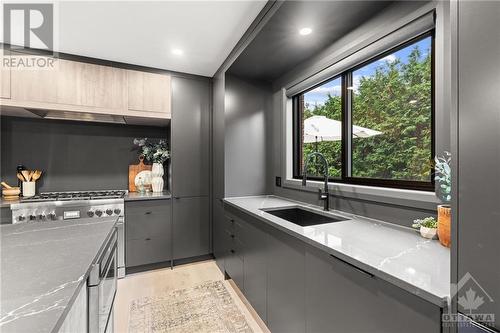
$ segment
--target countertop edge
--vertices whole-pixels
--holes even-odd
[[[124,198],[125,202],[130,201],[134,201],[157,200],[161,200],[170,199],[173,197],[169,191],[164,191],[157,194],[148,193],[150,194],[140,194],[136,192],[131,192],[126,194]],[[6,200],[0,197],[0,208],[10,208],[11,205],[20,203],[20,199],[12,200]]]
[[[241,206],[227,200],[232,198],[224,198],[223,202],[228,205],[254,217],[278,230],[280,230],[316,248],[345,261],[353,265],[406,291],[442,308],[447,308],[448,297],[442,297],[431,293],[414,285],[408,283],[394,276],[366,264],[354,258],[323,245],[313,240],[303,236],[285,227],[278,225],[262,216],[254,213]],[[295,202],[296,201],[283,198],[286,200]],[[267,196],[270,197],[277,197],[275,196]]]
[[[152,193],[140,194],[136,192],[131,192],[127,194],[124,198],[124,202],[135,201],[157,200],[162,200],[171,199],[172,197],[171,193],[168,191],[164,191],[156,194]]]
[[[116,221],[110,229],[104,241],[95,255],[90,265],[83,275],[80,282],[76,288],[74,293],[71,297],[63,312],[60,316],[56,323],[50,333],[58,333],[74,303],[80,292],[82,287],[86,284],[87,279],[92,269],[93,265],[96,261],[109,241],[116,227]]]

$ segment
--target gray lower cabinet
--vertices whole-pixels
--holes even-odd
[[[267,240],[267,233],[259,228],[260,223],[257,220],[256,223],[247,223],[242,220],[242,229],[240,238],[243,244],[243,260],[244,294],[247,299],[252,305],[254,309],[263,321],[267,321]]]
[[[328,333],[332,332],[347,333],[400,333],[441,332],[441,308],[396,286],[362,271],[353,266],[303,242],[254,218],[232,207],[224,207],[225,217],[221,226],[227,236],[220,238],[226,240],[220,244],[221,253],[228,249],[224,257],[225,272],[232,278],[255,310],[273,333]]]
[[[174,259],[183,259],[206,255],[210,254],[210,230],[209,207],[209,197],[185,197],[173,199],[173,253]]]
[[[144,265],[158,263],[172,260],[172,234],[171,211],[171,199],[166,200],[127,201],[125,205],[125,237],[126,241],[125,250],[125,262],[127,268]]]
[[[434,305],[391,284],[362,272],[352,266],[321,251],[313,248],[307,248],[305,266],[306,332],[311,333],[340,332],[345,333],[401,333],[441,332],[440,323],[441,309]]]
[[[224,210],[221,202],[215,202],[213,206],[213,253],[217,264],[220,270],[223,272],[225,271],[225,259],[228,253],[228,245],[227,234],[225,230],[225,219]]]
[[[276,333],[300,333],[305,332],[305,321],[306,317],[305,300],[305,269],[304,265],[305,259],[305,251],[303,243],[277,230],[271,230],[267,238],[267,256],[268,264],[267,287],[267,325],[271,332]]]

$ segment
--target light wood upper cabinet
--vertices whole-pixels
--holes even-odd
[[[126,109],[126,72],[117,68],[59,59],[54,59],[52,68],[39,68],[32,70],[25,69],[12,71],[12,99],[20,101],[53,103],[111,109]]]
[[[11,52],[10,56],[18,58],[17,62],[51,64],[51,66],[13,68],[1,71],[1,90],[2,106],[24,109],[47,110],[70,112],[105,114],[125,117],[126,122],[135,123],[137,119],[142,119],[144,123],[152,123],[149,119],[170,119],[171,111],[171,79],[170,75],[151,73],[93,64],[38,55],[31,55],[15,52]]]
[[[167,75],[136,71],[132,70],[127,70],[128,92],[128,109],[131,110],[155,112],[167,114],[171,114],[170,108],[171,84],[171,77]]]
[[[7,51],[3,50],[3,54],[1,49],[0,52],[0,58],[2,62],[1,64],[0,73],[0,98],[5,98],[9,99],[11,94],[11,74],[10,67],[6,66],[5,67],[3,66],[4,62],[4,58],[9,57],[9,55]]]

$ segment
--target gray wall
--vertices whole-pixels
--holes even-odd
[[[272,140],[268,130],[270,122],[272,99],[270,88],[260,83],[252,82],[237,77],[226,73],[225,82],[225,123],[224,127],[225,137],[224,150],[225,196],[237,196],[267,194],[271,189],[268,171],[270,165],[267,143]]]
[[[458,143],[457,151],[458,155],[457,182],[457,205],[453,207],[454,222],[458,222],[458,229],[452,224],[455,236],[458,265],[458,274],[453,280],[460,281],[468,272],[472,275],[493,301],[483,293],[477,285],[470,286],[485,302],[471,313],[495,314],[496,329],[500,329],[500,263],[498,257],[500,250],[499,236],[500,232],[500,109],[498,97],[500,89],[500,69],[499,65],[500,53],[500,1],[459,1],[458,6]],[[465,285],[459,292],[457,297],[464,296],[470,285]],[[459,307],[459,311],[470,313],[465,309]]]
[[[44,171],[44,175],[37,183],[37,191],[45,191],[93,190],[106,189],[128,189],[128,164],[138,164],[137,151],[132,150],[134,137],[169,138],[168,128],[68,121],[7,117],[3,116],[1,120],[1,179],[16,185],[17,181],[15,176],[16,166],[21,163],[29,169],[39,169]]]

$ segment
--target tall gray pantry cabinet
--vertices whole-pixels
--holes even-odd
[[[457,282],[466,279],[469,273],[476,280],[464,286],[455,298],[455,303],[470,288],[477,293],[476,297],[483,297],[483,303],[472,313],[483,314],[494,314],[494,327],[500,331],[500,262],[498,258],[500,251],[500,148],[500,107],[498,101],[498,93],[500,89],[500,1],[458,1],[458,146],[455,157],[458,161],[457,177],[458,183],[456,194],[457,208],[452,212],[457,229],[457,239],[453,240],[457,249]],[[458,311],[469,314],[469,310],[458,305]]]
[[[172,191],[173,241],[173,260],[186,259],[210,254],[209,186],[210,182],[209,174],[210,134],[210,115],[211,91],[209,79],[199,78],[172,77],[172,110],[171,131]]]

